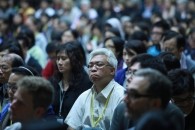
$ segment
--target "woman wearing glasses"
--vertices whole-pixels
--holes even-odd
[[[137,40],[131,40],[127,42],[126,42],[124,46],[123,53],[123,59],[127,66],[125,69],[120,69],[122,70],[117,71],[115,78],[114,78],[116,82],[117,82],[122,86],[126,88],[126,79],[131,75],[128,70],[129,64],[130,66],[131,59],[135,56],[139,54],[146,53],[146,49],[144,45],[141,41]]]
[[[86,60],[82,46],[79,43],[75,42],[69,42],[65,44],[61,44],[57,50],[56,51],[56,61],[57,69],[55,73],[52,81],[55,91],[54,101],[52,106],[57,117],[58,121],[58,122],[63,123],[63,121],[66,117],[77,98],[81,93],[88,89],[92,87],[92,83],[89,79],[88,75],[84,69],[85,64]]]

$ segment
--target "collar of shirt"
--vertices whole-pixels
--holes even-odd
[[[96,92],[94,86],[95,88],[94,84],[92,88],[92,92],[95,92],[95,98],[98,98],[100,95],[102,97],[103,96],[106,100],[108,96],[115,84],[115,81],[112,79],[106,87],[98,94]]]
[[[25,61],[26,65],[27,64],[30,58],[30,55],[27,51]]]

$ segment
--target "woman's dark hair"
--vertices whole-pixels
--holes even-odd
[[[116,36],[117,37],[121,37],[121,35],[118,29],[114,28],[110,28],[104,32],[111,32],[115,34]]]
[[[5,41],[0,45],[0,52],[6,50],[10,51],[8,52],[10,53],[14,53],[18,55],[23,59],[24,59],[23,52],[21,47],[17,40],[13,39],[9,39]]]
[[[35,68],[28,66],[18,66],[20,67],[15,67],[13,68],[11,73],[14,73],[18,75],[29,76],[40,76],[40,75],[36,70]]]
[[[128,50],[131,49],[137,53],[138,54],[146,53],[147,51],[145,46],[142,41],[138,40],[129,40],[129,41],[125,43],[124,48],[125,49],[127,49],[125,50],[129,53],[127,54],[134,55]]]
[[[33,46],[35,45],[35,38],[34,34],[27,26],[23,25],[22,26],[21,24],[20,29],[19,35],[22,36],[26,37],[28,40],[30,44],[29,49]]]
[[[74,38],[77,39],[79,38],[79,34],[77,30],[71,29],[67,30],[64,32],[69,31],[70,31]]]
[[[84,54],[83,53],[84,51],[82,47],[79,43],[75,42],[67,42],[69,43],[59,45],[57,50],[56,51],[56,55],[60,52],[66,51],[65,52],[63,52],[67,54],[70,61],[71,67],[72,68],[70,73],[69,80],[69,86],[74,86],[72,87],[76,86],[75,83],[79,83],[77,82],[81,79],[82,75],[83,70],[84,72],[84,66],[86,62],[86,59]],[[54,74],[54,84],[58,84],[58,83],[62,78],[63,77],[62,73],[59,72],[58,67],[56,67],[57,69],[55,73]]]
[[[112,41],[114,44],[114,46],[116,50],[116,52],[120,52],[119,53],[118,57],[115,58],[119,59],[117,58],[122,58],[123,52],[123,47],[125,43],[125,41],[119,37],[109,37],[105,39],[104,42],[104,46],[107,40],[112,40]]]

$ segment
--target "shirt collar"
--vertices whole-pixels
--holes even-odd
[[[25,63],[27,64],[30,58],[30,54],[28,53],[26,53]]]
[[[57,84],[60,86],[61,92],[63,92],[62,81],[62,80]]]
[[[101,95],[100,94],[105,98],[107,99],[108,96],[115,84],[115,81],[112,79],[109,83],[97,96]],[[94,85],[93,84],[92,91],[95,91]]]

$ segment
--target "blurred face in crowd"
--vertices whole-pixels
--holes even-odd
[[[181,54],[183,50],[181,49],[183,48],[177,48],[177,42],[176,38],[171,38],[171,39],[164,41],[162,48],[163,51],[166,52],[171,52],[172,53],[180,59],[181,58]]]
[[[14,122],[20,122],[22,123],[27,122],[31,120],[36,119],[41,116],[39,114],[40,110],[39,112],[40,109],[38,108],[34,108],[33,103],[33,96],[22,89],[20,88],[18,88],[14,95],[13,101],[12,102],[10,106],[11,112],[10,119]]]
[[[133,78],[130,84],[129,83],[125,94],[124,101],[126,104],[126,116],[127,116],[135,120],[137,120],[143,114],[148,111],[152,108],[152,103],[151,105],[152,99],[146,96],[147,95],[147,87],[149,83],[148,82],[146,78],[138,76],[137,76]]]
[[[123,59],[127,66],[130,66],[130,62],[133,57],[137,55],[137,54],[134,50],[129,48],[127,52],[127,50],[125,47],[123,50]]]
[[[194,100],[193,93],[191,92],[186,92],[180,95],[174,96],[171,97],[171,99],[172,103],[179,107],[183,112],[186,116],[191,112],[194,106]]]
[[[76,40],[70,30],[66,31],[65,31],[62,36],[62,44],[64,44],[71,41],[75,41]]]
[[[99,83],[104,83],[110,81],[110,79],[114,77],[115,73],[115,68],[110,65],[109,64],[107,60],[107,57],[104,55],[95,55],[91,60],[88,65],[89,73],[89,77],[90,79],[94,84]]]
[[[152,30],[151,34],[153,43],[155,44],[159,44],[162,38],[163,33],[163,29],[159,27],[154,27]]]
[[[117,58],[119,54],[120,53],[116,52],[116,49],[112,40],[110,39],[108,40],[104,43],[104,47],[112,51],[116,58]]]
[[[14,73],[11,73],[10,77],[9,78],[7,86],[8,88],[7,92],[8,90],[8,95],[11,102],[13,101],[14,93],[16,92],[17,88],[16,83],[17,85],[17,82],[25,76],[21,75],[18,75]]]
[[[66,52],[64,51],[62,51],[58,53],[56,59],[57,57],[56,62],[59,72],[64,73],[69,73],[71,70],[71,65],[70,60]]]
[[[195,48],[195,32],[190,35],[189,36],[188,41],[189,39],[189,43],[191,47],[191,48]]]
[[[130,84],[134,76],[134,74],[137,70],[141,69],[140,63],[138,62],[134,63],[133,65],[128,68],[128,72],[127,70],[125,75],[127,80],[127,87],[128,85],[129,84]]]
[[[4,84],[7,83],[12,69],[12,63],[13,59],[10,57],[0,57],[0,83]]]

